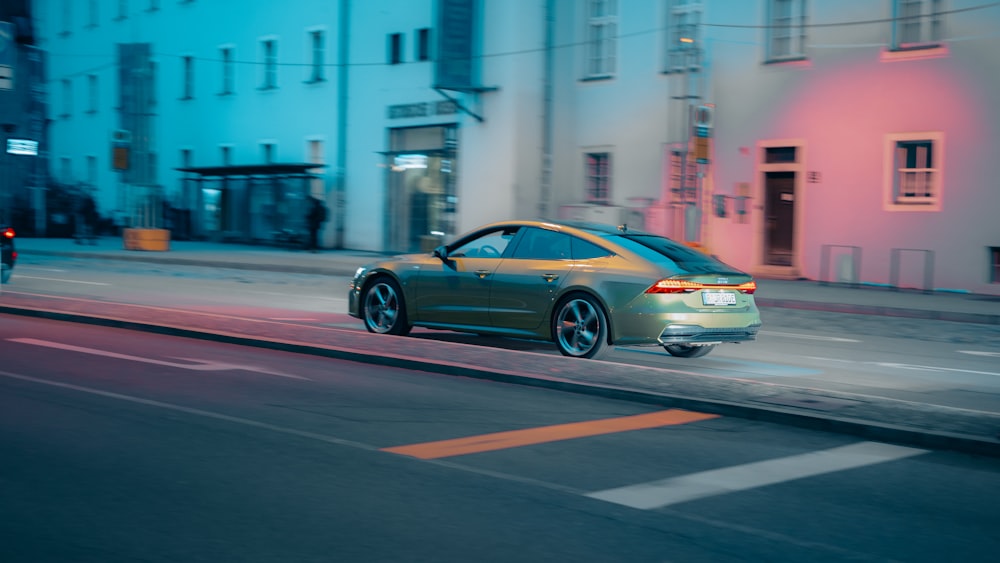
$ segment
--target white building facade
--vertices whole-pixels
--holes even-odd
[[[623,223],[683,240],[758,275],[1000,294],[1000,196],[996,150],[1000,137],[1000,7],[981,0],[416,0],[299,0],[292,2],[197,0],[38,0],[35,12],[42,48],[48,52],[52,176],[94,186],[103,215],[119,209],[136,221],[135,197],[154,194],[186,218],[177,228],[193,237],[267,242],[277,228],[298,228],[305,196],[326,200],[332,216],[323,233],[323,246],[380,251],[423,250],[485,222],[518,217],[557,217]],[[116,170],[113,136],[124,128],[130,137],[128,170]],[[123,45],[148,45],[148,52],[122,56]]]

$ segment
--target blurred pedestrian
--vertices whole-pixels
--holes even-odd
[[[79,205],[78,216],[79,224],[77,230],[77,244],[86,241],[94,245],[97,234],[97,224],[99,217],[93,197],[89,194],[84,193]]]
[[[328,218],[328,211],[326,206],[317,197],[309,196],[310,203],[306,218],[306,222],[308,230],[307,249],[313,253],[318,252],[319,247],[318,242],[319,231]]]

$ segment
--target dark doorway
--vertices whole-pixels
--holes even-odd
[[[778,266],[793,266],[794,239],[795,195],[795,172],[766,172],[765,177],[765,233],[764,264]]]

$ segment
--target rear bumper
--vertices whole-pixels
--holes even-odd
[[[761,325],[757,324],[736,328],[708,328],[696,325],[670,324],[665,327],[656,340],[662,345],[673,344],[742,342],[755,340]]]

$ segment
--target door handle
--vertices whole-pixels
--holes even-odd
[[[490,270],[476,270],[474,273],[481,279],[483,279],[488,276],[491,272]]]
[[[558,279],[560,275],[556,274],[542,274],[542,277],[548,282],[552,282]]]

